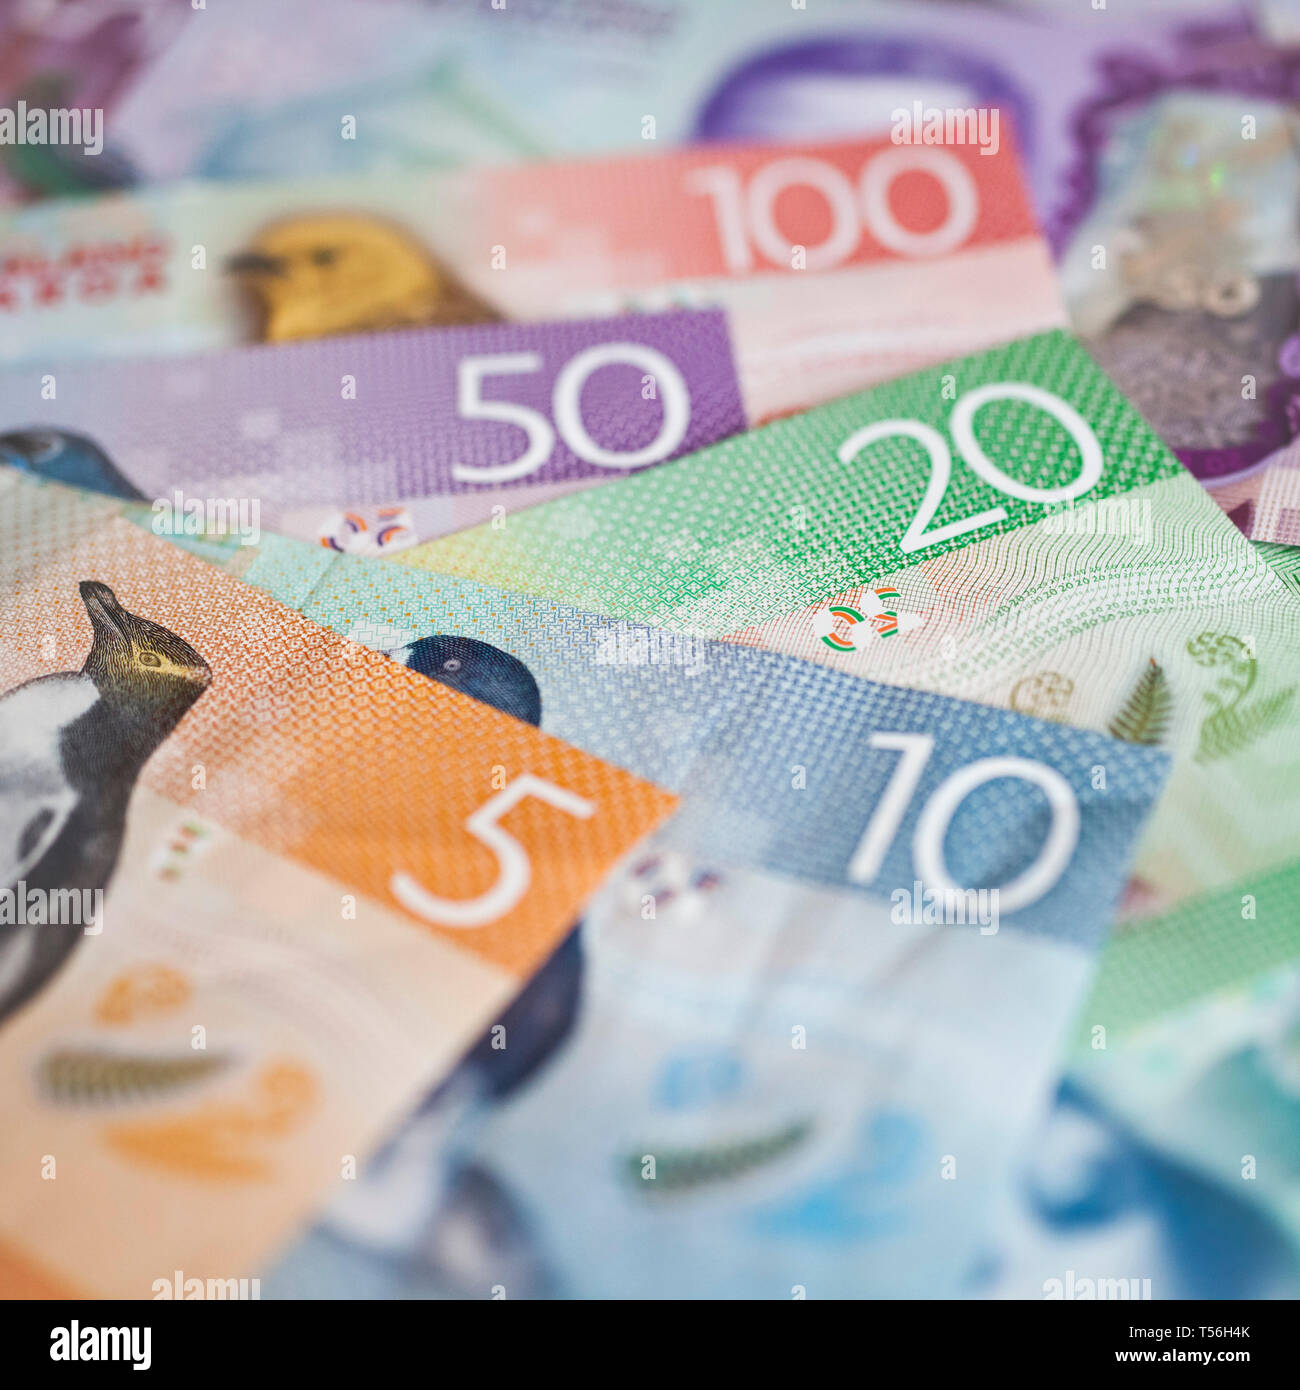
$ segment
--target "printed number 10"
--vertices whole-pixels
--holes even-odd
[[[917,876],[932,890],[962,892],[948,872],[943,845],[952,817],[969,794],[984,783],[1000,778],[1016,778],[1038,787],[1047,795],[1051,816],[1047,838],[1035,862],[1009,883],[998,887],[1000,909],[1008,914],[1039,899],[1054,887],[1071,860],[1080,833],[1080,814],[1074,790],[1058,771],[1038,762],[1018,756],[983,757],[953,772],[931,793],[918,819],[913,839],[913,862]],[[848,865],[848,878],[855,883],[869,884],[878,875],[933,750],[934,740],[929,734],[873,733],[870,746],[902,753]]]

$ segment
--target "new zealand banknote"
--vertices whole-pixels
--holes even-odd
[[[1047,1300],[1080,1299],[1294,1299],[1300,1289],[1300,1256],[1276,1214],[1264,1209],[1238,1165],[1232,1182],[1219,1181],[1204,1155],[1152,1142],[1152,1127],[1072,1077],[1061,1085],[1054,1106],[1023,1150],[1011,1201],[990,1216],[991,1240],[971,1291],[979,1297]],[[1120,1075],[1135,1062],[1132,1046],[1094,1057]]]
[[[1130,112],[1110,134],[1099,197],[1062,262],[1062,282],[1074,324],[1106,370],[1248,537],[1300,545],[1300,453],[1294,439],[1300,406],[1300,225],[1297,221],[1300,174],[1293,109],[1284,102],[1208,93],[1178,93]]]
[[[129,89],[175,41],[193,10],[181,0],[166,0],[153,4],[115,6],[74,5],[52,6],[7,0],[0,7],[0,27],[4,34],[4,61],[0,73],[0,101],[15,126],[0,148],[0,202],[16,202],[44,196],[96,192],[133,183],[140,173],[117,137],[114,120]],[[50,110],[76,114],[77,120],[59,128],[78,138],[64,142],[49,140],[49,125],[30,125],[33,112],[43,112],[48,123]],[[26,139],[29,132],[46,136],[37,142]]]
[[[321,542],[335,550],[379,555],[637,470],[742,431],[754,396],[740,377],[723,310],[682,310],[535,325],[493,324],[251,347],[178,359],[113,361],[0,373],[0,459],[33,474],[139,502],[162,534],[220,529],[236,540],[254,544],[263,527]]]
[[[959,1291],[974,1262],[989,1205],[1005,1185],[1022,1137],[1055,1086],[1054,1056],[1121,887],[1128,854],[1166,766],[1159,750],[943,697],[879,686],[786,657],[594,616],[548,601],[268,536],[244,576],[317,621],[677,791],[682,807],[642,854],[629,858],[586,913],[581,934],[547,966],[504,1022],[514,1042],[502,1053],[484,1043],[265,1284],[267,1294],[412,1293],[645,1296],[940,1294]],[[941,907],[944,883],[968,891],[965,920]],[[592,1220],[568,1220],[579,1195]]]
[[[2,470],[3,627],[0,694],[0,1084],[10,1120],[0,1141],[0,1259],[6,1291],[150,1297],[156,1279],[245,1277],[379,1141],[384,1128],[452,1065],[559,943],[610,866],[670,812],[674,798],[654,786],[352,644],[112,514],[114,504]]]
[[[384,328],[586,316],[687,305],[723,306],[751,421],[787,413],[917,366],[1064,323],[1064,311],[1008,132],[993,154],[971,147],[898,146],[882,139],[803,146],[725,146],[572,163],[495,166],[365,179],[229,185],[191,184],[34,208],[13,216],[0,231],[0,359],[49,367],[74,356],[212,348],[261,339],[275,342]]]
[[[1138,854],[1125,914],[1142,919],[1107,951],[1096,1009],[1113,1025],[1293,953],[1297,920],[1286,905],[1297,879],[1295,795],[1287,751],[1299,718],[1296,599],[1070,337],[1051,333],[932,369],[748,434],[596,493],[568,498],[404,552],[396,561],[490,581],[620,617],[776,649],[899,685],[936,690],[1098,729],[1176,753],[1176,769]]]
[[[982,6],[828,0],[805,8],[731,0],[705,5],[672,0],[652,8],[626,7],[592,27],[583,4],[478,9],[459,57],[459,72],[504,120],[527,119],[536,140],[555,151],[627,148],[639,141],[648,118],[660,138],[674,141],[817,140],[904,130],[913,113],[983,112],[985,139],[995,137],[987,118],[998,115],[1000,132],[1013,124],[1026,154],[1034,205],[1055,252],[1065,249],[1105,178],[1109,134],[1142,106],[1171,90],[1236,91],[1250,97],[1287,97],[1293,88],[1297,51],[1268,46],[1239,8],[1220,6],[1217,14],[1131,15],[1085,7],[1051,17]]]
[[[1292,963],[1216,992],[1145,1026],[1115,1050],[1081,1050],[1071,1070],[1072,1082],[1081,1092],[1100,1101],[1136,1134],[1189,1169],[1205,1174],[1235,1196],[1256,1223],[1273,1221],[1295,1252],[1300,1252],[1300,966]]]
[[[280,177],[301,172],[354,174],[516,159],[543,155],[529,113],[518,120],[488,106],[451,60],[457,28],[476,8],[465,0],[387,0],[379,8],[365,0],[279,0],[271,7],[258,0],[228,0],[196,10],[179,0],[186,22],[164,50],[137,71],[112,112],[112,136],[139,182],[157,182],[197,175],[218,178]]]

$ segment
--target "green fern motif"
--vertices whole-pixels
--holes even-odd
[[[1267,562],[1277,576],[1296,596],[1300,598],[1300,548],[1288,544],[1257,541],[1253,545],[1256,550]]]
[[[229,1058],[223,1055],[183,1054],[168,1056],[117,1053],[99,1049],[62,1049],[47,1054],[38,1065],[38,1081],[45,1095],[56,1103],[69,1105],[104,1104],[151,1099],[188,1086],[228,1066]]]
[[[1152,657],[1121,709],[1108,725],[1109,732],[1116,738],[1143,745],[1154,746],[1160,744],[1167,734],[1173,706],[1172,695],[1163,669]]]
[[[627,1178],[650,1195],[676,1195],[739,1177],[770,1162],[797,1147],[812,1133],[812,1121],[799,1120],[763,1136],[705,1147],[666,1151],[656,1155],[656,1175],[653,1181],[642,1179],[643,1161],[640,1156],[629,1155],[621,1163]]]
[[[1187,651],[1201,666],[1226,668],[1226,673],[1216,680],[1215,689],[1205,692],[1203,698],[1211,710],[1202,723],[1196,757],[1201,763],[1238,753],[1288,716],[1296,688],[1290,687],[1249,703],[1247,698],[1258,678],[1258,663],[1251,647],[1234,636],[1206,631],[1187,643]]]
[[[1202,727],[1197,759],[1203,762],[1230,755],[1243,749],[1283,720],[1289,711],[1294,695],[1294,688],[1287,688],[1260,699],[1249,705],[1227,709],[1207,718]]]

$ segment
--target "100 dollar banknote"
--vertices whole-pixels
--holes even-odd
[[[1148,103],[1173,90],[1237,92],[1247,113],[1254,97],[1286,98],[1295,84],[1296,50],[1266,44],[1244,14],[1226,12],[1203,24],[1187,23],[1188,15],[1098,16],[1096,6],[1077,15],[1016,13],[1009,7],[825,0],[813,7],[753,4],[750,0],[720,0],[706,5],[667,0],[649,22],[639,10],[613,11],[599,27],[590,25],[580,7],[528,6],[474,10],[456,54],[457,73],[501,123],[527,126],[533,139],[551,151],[624,149],[642,141],[649,118],[658,139],[677,142],[808,141],[913,133],[938,116],[946,131],[954,118],[968,143],[992,148],[1013,125],[1024,149],[1035,210],[1057,254],[1076,236],[1117,153],[1111,137]]]
[[[240,1277],[310,1214],[323,1192],[377,1143],[384,1127],[452,1064],[560,941],[611,864],[667,814],[674,799],[657,788],[324,631],[265,596],[111,515],[112,503],[3,472],[4,641],[0,642],[0,823],[6,838],[0,898],[0,1083],[11,1120],[1,1141],[0,1261],[7,1290],[147,1297],[158,1276]]]
[[[49,365],[75,356],[202,349],[398,327],[600,315],[684,305],[724,307],[750,420],[787,413],[920,365],[1063,323],[1064,312],[1009,136],[991,156],[973,147],[901,146],[882,140],[791,146],[714,147],[612,160],[421,172],[404,177],[241,185],[193,184],[33,209],[11,217],[0,231],[0,360]]]
[[[779,655],[625,623],[460,579],[266,537],[244,576],[306,614],[434,679],[530,720],[678,792],[681,808],[642,853],[629,859],[585,914],[581,939],[549,965],[511,1011],[509,1052],[481,1045],[448,1089],[432,1098],[265,1285],[271,1295],[462,1293],[503,1282],[509,1296],[785,1295],[801,1284],[814,1296],[957,1292],[971,1270],[992,1200],[1004,1187],[1023,1136],[1050,1094],[1061,1033],[1088,980],[1142,823],[1168,763],[1161,751],[950,698],[876,685]],[[578,1230],[565,1218],[579,1192],[601,1215]],[[959,1166],[960,1182],[945,1179],[944,1154]]]
[[[937,690],[1099,729],[1176,753],[1170,785],[1139,851],[1127,914],[1147,919],[1112,949],[1116,994],[1111,1020],[1204,987],[1216,969],[1247,970],[1295,950],[1295,922],[1283,903],[1296,874],[1296,798],[1285,749],[1299,716],[1296,600],[1071,338],[1051,333],[936,368],[747,434],[599,493],[565,499],[401,553],[397,561],[462,574],[627,619],[784,650],[888,682]]]

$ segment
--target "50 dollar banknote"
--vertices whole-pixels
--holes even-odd
[[[144,503],[161,535],[221,530],[240,543],[255,544],[263,527],[303,537],[348,553],[383,554],[559,495],[620,477],[736,433],[746,426],[745,392],[723,310],[678,311],[539,324],[492,324],[344,337],[158,360],[120,360],[0,373],[0,460],[35,475]]]

